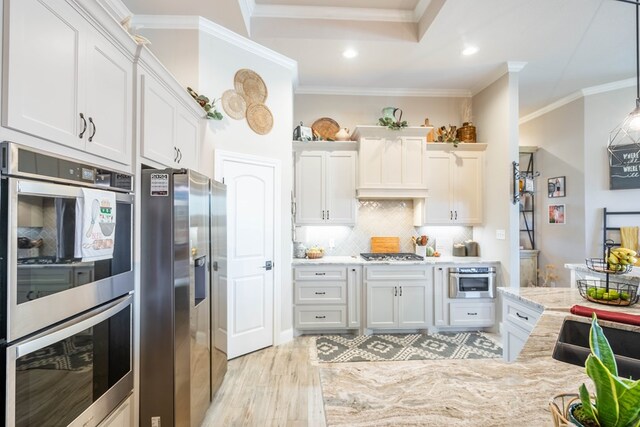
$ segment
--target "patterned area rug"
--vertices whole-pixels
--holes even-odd
[[[394,361],[421,360],[456,359],[477,359],[498,358],[502,357],[502,347],[481,333],[477,332],[465,332],[463,333],[408,334],[386,334],[365,336],[339,335],[320,336],[315,339],[319,362]]]

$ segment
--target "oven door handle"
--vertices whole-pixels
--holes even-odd
[[[78,318],[61,325],[45,335],[27,342],[15,346],[16,358],[18,358],[53,344],[94,326],[111,317],[127,306],[132,304],[132,298],[130,295],[119,301],[114,302],[106,308],[102,308],[96,315],[95,311],[88,313]]]
[[[463,278],[490,278],[495,277],[495,273],[482,273],[476,274],[454,273],[450,273],[450,277],[458,279]]]
[[[17,179],[17,194],[37,195],[40,196],[57,197],[80,198],[84,196],[80,186],[74,186],[62,185],[51,183]],[[133,204],[134,196],[130,194],[115,192],[116,201]],[[106,187],[103,191],[109,191]]]

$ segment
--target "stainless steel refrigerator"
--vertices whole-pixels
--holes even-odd
[[[210,230],[211,206],[210,200],[211,184],[208,178],[192,170],[142,170],[141,209],[141,273],[140,296],[140,426],[191,427],[200,425],[210,404],[211,394]]]

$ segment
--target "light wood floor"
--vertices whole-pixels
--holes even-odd
[[[325,420],[319,374],[317,363],[311,363],[310,352],[312,337],[299,337],[290,343],[258,351],[229,361],[228,368],[224,381],[207,413],[202,427],[213,427],[258,426],[265,427],[277,426],[290,427],[322,427],[326,425]]]

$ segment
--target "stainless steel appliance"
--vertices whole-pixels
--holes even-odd
[[[140,344],[140,424],[144,426],[156,425],[169,426],[199,426],[210,403],[211,390],[210,311],[210,180],[192,170],[142,170],[141,227]]]
[[[2,305],[5,309],[3,319],[6,324],[1,337],[10,342],[132,291],[134,286],[132,263],[133,176],[37,152],[32,149],[7,142],[0,144],[1,157],[0,202],[0,279],[4,290]],[[76,231],[76,200],[83,197],[82,188],[95,188],[114,193],[117,206],[113,258],[85,263],[73,256]]]
[[[424,260],[424,257],[413,253],[361,253],[360,256],[367,261],[417,261]]]
[[[133,390],[131,293],[134,288],[132,258],[133,178],[129,175],[41,152],[4,141],[0,146],[0,345],[5,366],[0,372],[6,385],[1,417],[7,425],[25,426],[40,425],[72,425],[95,426]],[[75,257],[74,249],[77,230],[76,203],[83,205],[84,189],[101,191],[116,202],[115,229],[111,229],[113,254],[90,262]]]
[[[211,256],[212,260],[211,285],[211,401],[221,385],[227,370],[226,335],[227,321],[226,317],[227,313],[227,246],[226,195],[226,185],[215,181],[211,181]]]
[[[494,298],[496,285],[496,268],[484,266],[469,266],[467,267],[449,268],[448,277],[449,275],[449,298]]]

